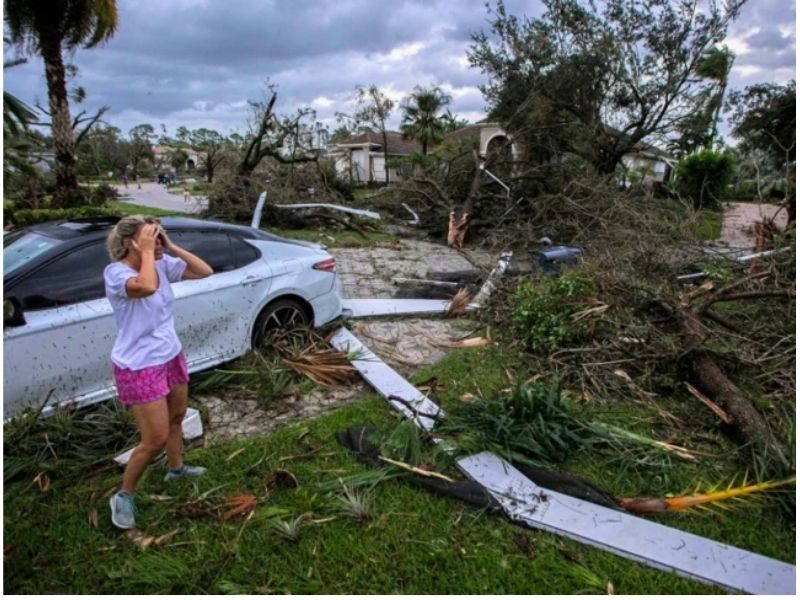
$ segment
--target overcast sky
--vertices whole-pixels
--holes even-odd
[[[452,96],[451,111],[473,122],[485,116],[485,104],[478,87],[486,78],[467,64],[466,55],[472,33],[487,28],[487,14],[482,0],[118,0],[119,29],[106,45],[90,50],[79,50],[68,60],[80,68],[77,83],[87,89],[87,100],[73,111],[109,106],[106,121],[126,131],[138,124],[166,125],[171,135],[178,126],[213,128],[225,134],[245,130],[248,100],[264,98],[266,78],[279,87],[278,112],[289,113],[299,106],[313,106],[321,122],[335,129],[334,113],[352,111],[354,86],[376,84],[397,102],[416,85],[438,85]],[[783,83],[795,77],[795,8],[793,0],[750,0],[730,30],[726,43],[737,55],[731,78],[731,90],[759,82]],[[27,64],[4,71],[4,88],[29,103],[47,104],[42,62],[34,56]],[[543,11],[538,0],[506,0],[510,14],[537,16]],[[396,127],[400,119],[398,110],[389,125]]]

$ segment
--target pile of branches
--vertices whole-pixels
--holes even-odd
[[[778,252],[749,265],[717,257],[695,237],[696,216],[689,206],[630,191],[619,191],[599,180],[584,178],[567,183],[559,193],[542,194],[528,204],[527,217],[501,227],[496,239],[536,239],[542,235],[583,248],[584,261],[576,268],[595,283],[595,292],[572,316],[592,323],[583,338],[536,355],[536,371],[560,377],[587,400],[623,399],[649,407],[654,414],[676,426],[678,419],[659,404],[660,397],[685,397],[687,401],[704,404],[720,429],[748,448],[747,459],[775,477],[794,472],[795,322],[795,252],[792,232],[771,239]],[[493,297],[485,317],[502,327],[515,309],[517,280],[508,279]],[[678,275],[706,272],[693,283],[680,283]]]

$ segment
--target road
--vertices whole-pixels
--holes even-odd
[[[753,227],[755,223],[764,219],[775,218],[776,225],[781,229],[785,228],[787,221],[787,212],[778,205],[765,203],[760,204],[754,203],[739,203],[731,202],[725,208],[721,236],[721,240],[732,248],[742,248],[753,249],[757,243]]]
[[[129,183],[127,188],[120,186],[116,187],[122,201],[144,206],[179,212],[197,213],[207,208],[207,200],[203,197],[191,197],[190,202],[185,202],[182,195],[174,194],[167,191],[166,187],[154,182],[142,182],[140,190],[135,183]]]

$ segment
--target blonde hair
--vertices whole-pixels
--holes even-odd
[[[106,246],[110,257],[112,261],[119,261],[127,255],[128,249],[128,242],[134,238],[140,226],[151,223],[160,224],[160,220],[154,217],[138,215],[124,217],[118,221],[107,237]]]

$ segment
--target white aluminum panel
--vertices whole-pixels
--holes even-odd
[[[795,594],[796,570],[794,566],[738,548],[685,532],[540,487],[531,481],[507,462],[491,453],[484,452],[458,460],[458,466],[464,473],[487,489],[514,521],[533,527],[568,537],[575,540],[651,566],[738,592],[757,594]]]
[[[412,299],[342,299],[344,315],[349,318],[419,314],[442,314],[450,307],[450,300]]]
[[[428,431],[433,428],[435,421],[430,417],[424,415],[441,415],[441,409],[400,375],[379,358],[357,338],[345,328],[340,328],[329,341],[337,349],[347,353],[356,353],[358,358],[350,361],[363,378],[372,386],[397,410],[401,412],[416,423],[423,429]]]

